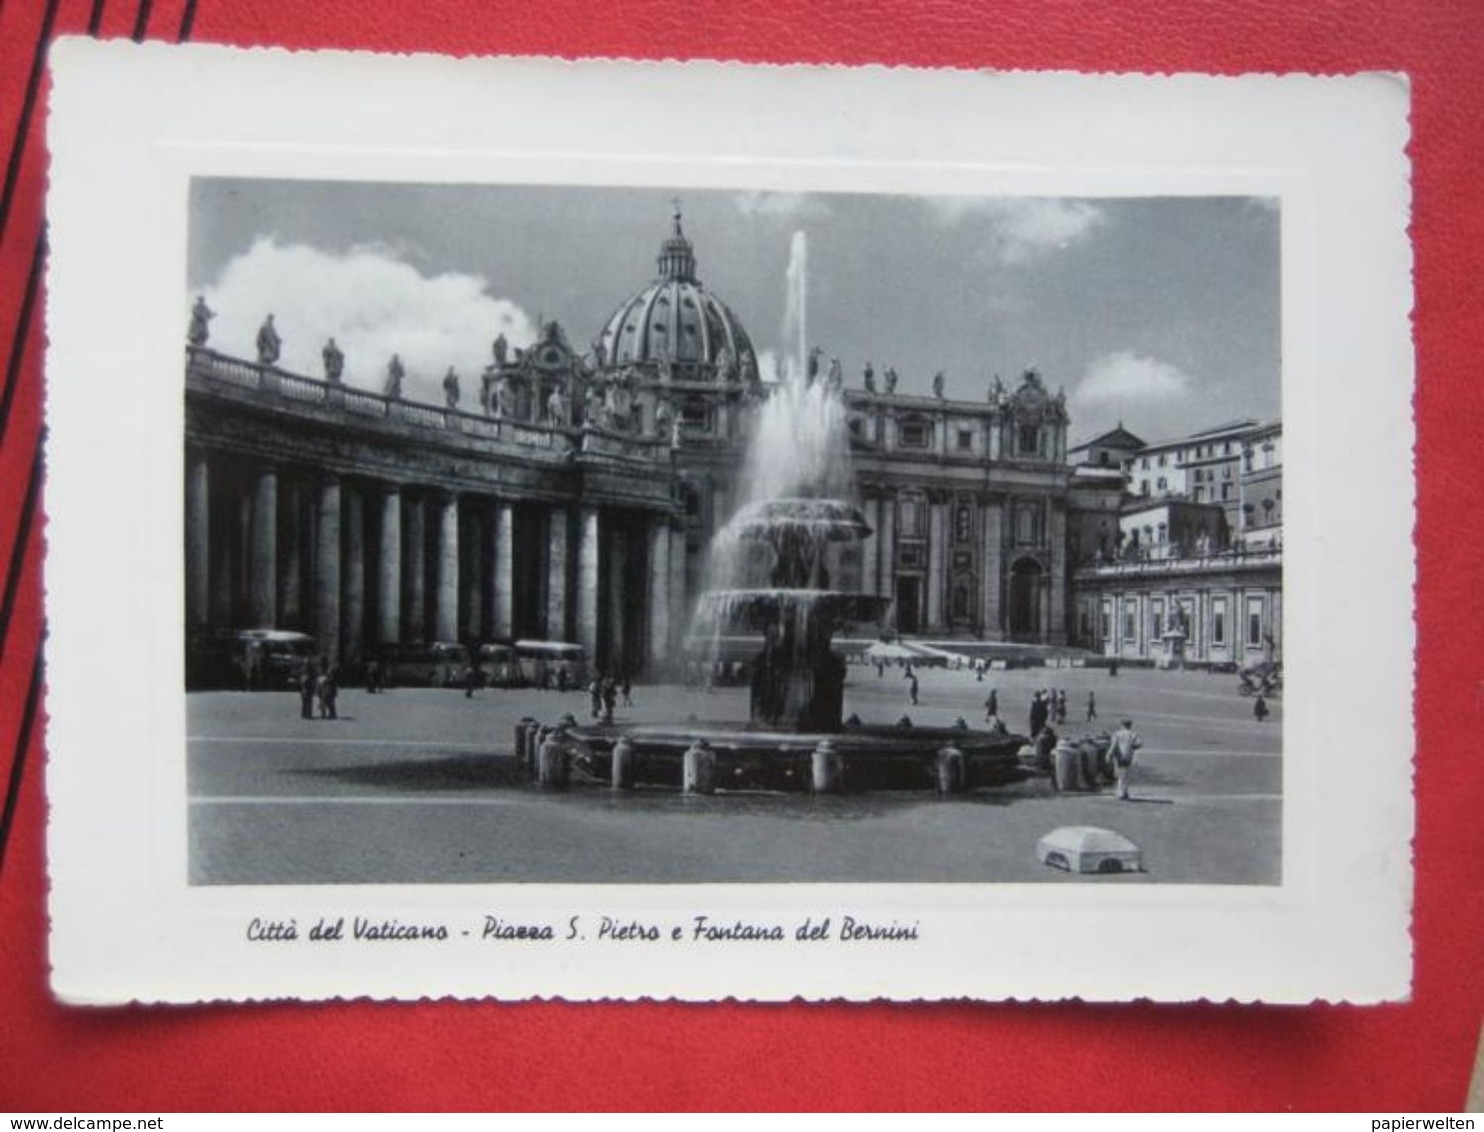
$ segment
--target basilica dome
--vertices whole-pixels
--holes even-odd
[[[618,307],[605,324],[598,341],[605,367],[638,366],[654,375],[684,381],[754,381],[757,375],[756,355],[748,335],[734,313],[698,281],[693,247],[682,231],[680,213],[676,211],[673,232],[663,243],[657,260],[658,278]]]

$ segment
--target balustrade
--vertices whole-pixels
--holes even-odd
[[[357,415],[392,420],[412,428],[459,432],[472,437],[561,453],[569,446],[571,431],[509,418],[495,418],[417,402],[406,401],[218,354],[212,350],[192,347],[188,349],[189,373],[194,380],[246,389],[294,403],[340,409]],[[611,432],[588,427],[581,432],[580,449],[581,453],[660,463],[668,458],[669,444],[665,438]]]

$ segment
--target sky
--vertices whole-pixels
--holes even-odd
[[[849,385],[859,386],[864,365],[897,368],[900,392],[926,395],[941,370],[948,397],[982,401],[995,374],[1011,385],[1032,364],[1050,388],[1067,391],[1073,444],[1121,424],[1150,442],[1239,418],[1273,418],[1280,412],[1279,212],[1271,199],[1233,197],[1102,198],[959,197],[546,186],[421,185],[199,178],[192,182],[187,301],[202,293],[215,312],[210,345],[225,352],[252,357],[257,327],[271,311],[283,342],[284,368],[319,375],[321,345],[332,334],[346,355],[346,381],[378,389],[392,351],[406,363],[408,396],[441,402],[441,378],[451,364],[472,388],[499,332],[517,347],[534,339],[540,319],[557,319],[579,351],[589,348],[616,307],[649,283],[678,198],[703,285],[732,309],[750,333],[767,375],[797,340],[786,334],[791,246],[807,245],[807,337],[829,357],[839,356]]]

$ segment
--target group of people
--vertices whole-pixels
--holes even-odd
[[[589,685],[590,704],[592,717],[606,724],[613,723],[615,710],[620,697],[625,707],[633,707],[633,702],[631,696],[632,686],[630,678],[626,675],[620,680],[598,673]]]
[[[339,667],[326,657],[321,657],[316,661],[306,662],[300,670],[298,681],[302,719],[314,719],[316,705],[320,719],[338,719],[336,703],[338,695]]]

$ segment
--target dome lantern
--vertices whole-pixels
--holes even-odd
[[[658,274],[660,279],[695,283],[695,259],[692,245],[683,233],[680,204],[677,198],[674,202],[673,220],[674,226],[673,234],[663,242],[657,261]]]

